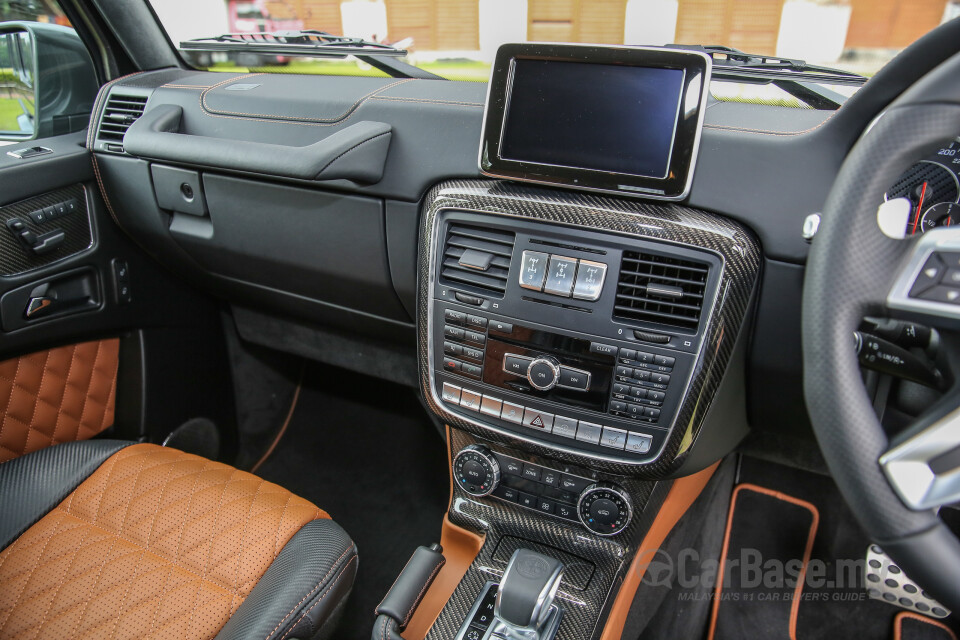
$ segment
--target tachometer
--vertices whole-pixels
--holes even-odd
[[[926,209],[921,218],[920,225],[922,232],[926,232],[939,227],[956,225],[960,224],[960,205],[956,202],[940,202]]]
[[[956,203],[960,197],[960,183],[955,173],[944,165],[930,160],[924,160],[914,165],[903,174],[886,193],[886,199],[907,198],[913,204],[912,213],[908,221],[907,235],[928,230],[939,225],[933,224],[933,217],[929,228],[921,225],[925,213],[939,203]],[[951,150],[957,142],[948,149]]]

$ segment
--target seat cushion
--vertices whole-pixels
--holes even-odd
[[[212,638],[241,607],[287,543],[308,523],[326,520],[325,537],[335,541],[329,552],[302,567],[309,575],[300,582],[313,583],[329,597],[326,605],[318,607],[311,593],[268,593],[269,606],[251,602],[247,608],[257,608],[260,617],[275,618],[276,631],[287,635],[297,621],[306,621],[311,635],[326,621],[316,613],[331,613],[338,600],[348,593],[356,567],[356,548],[323,510],[278,486],[221,463],[150,444],[133,444],[114,453],[64,499],[0,553],[0,637],[115,638]],[[296,565],[280,569],[280,582],[295,581]],[[299,610],[305,604],[315,606],[309,616]]]

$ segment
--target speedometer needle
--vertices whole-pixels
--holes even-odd
[[[928,183],[925,181],[922,186],[922,188],[917,208],[916,215],[912,230],[911,235],[915,234],[918,222],[920,219],[923,204],[925,196],[925,193]]]

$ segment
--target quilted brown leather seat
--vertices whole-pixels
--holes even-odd
[[[316,506],[276,485],[229,466],[156,445],[105,441],[61,444],[0,464],[0,631],[0,638],[291,638],[328,637],[350,591],[357,568],[357,550],[347,534]]]

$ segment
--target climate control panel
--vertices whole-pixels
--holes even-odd
[[[559,471],[493,452],[485,446],[473,444],[463,448],[452,461],[454,480],[466,493],[479,498],[491,496],[537,512],[571,522],[578,522],[594,533],[605,536],[616,535],[629,526],[633,513],[632,502],[627,492],[617,485]]]

